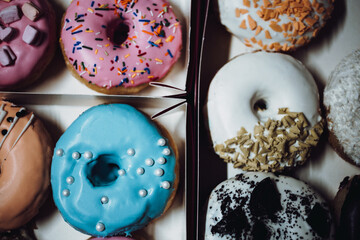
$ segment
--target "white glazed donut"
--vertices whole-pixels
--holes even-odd
[[[207,102],[207,109],[209,129],[215,150],[225,161],[234,163],[234,167],[240,167],[246,170],[278,171],[301,164],[308,158],[311,148],[316,145],[323,130],[322,121],[319,110],[318,90],[313,78],[307,69],[300,62],[288,55],[278,53],[256,52],[241,55],[233,59],[221,68],[215,76],[210,85]]]
[[[219,184],[212,192],[209,199],[206,217],[205,240],[221,240],[240,239],[244,240],[257,239],[265,240],[284,239],[306,239],[310,240],[321,239],[332,239],[333,231],[333,226],[331,216],[328,207],[324,200],[305,183],[290,177],[282,176],[276,176],[271,173],[260,173],[248,172],[229,179]]]
[[[328,127],[330,132],[330,142],[340,156],[351,163],[360,166],[360,117],[359,113],[360,105],[360,50],[357,50],[342,60],[334,70],[331,75],[328,83],[324,91],[324,104],[327,110]]]
[[[248,0],[218,0],[221,23],[233,34],[241,40],[246,46],[261,49],[275,51],[286,51],[293,50],[307,43],[318,34],[319,30],[324,26],[326,21],[330,16],[333,9],[333,0],[266,0],[260,1],[256,0],[252,1]]]

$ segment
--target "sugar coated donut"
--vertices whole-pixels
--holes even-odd
[[[29,85],[39,77],[50,61],[53,56],[55,49],[56,36],[55,15],[54,10],[46,0],[9,0],[5,1],[0,1],[0,77],[0,89],[17,89]]]
[[[333,9],[333,0],[266,0],[260,1],[256,0],[252,1],[248,0],[218,0],[221,23],[233,34],[241,40],[246,46],[250,47],[272,51],[286,51],[293,50],[307,43],[318,34],[319,30],[323,27],[326,21],[330,16]]]
[[[329,141],[338,154],[347,161],[355,165],[360,166],[360,117],[359,113],[360,105],[360,50],[356,50],[351,54],[344,58],[336,67],[331,74],[328,83],[325,88],[324,93],[324,102],[327,112],[328,128],[330,133],[329,136]]]
[[[333,235],[334,229],[329,209],[325,201],[305,183],[290,177],[282,176],[276,176],[271,173],[260,173],[248,172],[229,179],[219,184],[212,192],[209,199],[206,217],[205,236],[205,240],[240,239],[244,240],[257,239],[261,240],[290,239],[302,239],[307,240],[332,239]]]
[[[63,19],[61,34],[61,44],[67,66],[72,72],[74,76],[89,87],[97,91],[109,94],[120,94],[135,93],[147,86],[150,81],[155,81],[164,77],[169,71],[179,57],[182,43],[181,27],[170,5],[165,0],[121,0],[115,1],[109,0],[81,1],[73,0],[67,10]]]
[[[66,221],[78,230],[91,235],[103,237],[121,234],[128,234],[145,226],[152,220],[160,216],[169,206],[174,197],[178,182],[178,169],[176,157],[177,153],[175,146],[167,133],[160,131],[151,120],[131,106],[122,104],[109,104],[96,106],[84,112],[78,119],[74,121],[57,142],[53,159],[51,174],[54,201]]]
[[[351,240],[360,239],[360,231],[359,227],[360,221],[360,175],[356,175],[351,178],[347,177],[343,180],[335,197],[334,202],[334,212],[337,224],[336,239],[344,239]]]
[[[10,103],[5,101],[1,101],[0,105],[0,128],[2,137],[0,141],[0,231],[8,230],[18,228],[26,223],[37,214],[40,207],[48,195],[47,193],[50,183],[50,167],[52,152],[51,140],[49,135],[40,121],[33,113],[28,111],[24,108],[15,106]]]
[[[301,63],[290,56],[278,53],[256,52],[241,55],[233,59],[221,68],[211,82],[208,94],[207,104],[208,122],[211,136],[216,153],[227,162],[233,163],[235,167],[243,168],[244,170],[277,171],[303,164],[308,157],[312,148],[317,145],[320,136],[323,131],[323,123],[319,111],[318,91],[313,78],[309,72]]]

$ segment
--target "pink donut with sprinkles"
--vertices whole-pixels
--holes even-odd
[[[108,94],[127,94],[136,93],[147,86],[149,82],[158,80],[164,77],[179,58],[182,45],[182,36],[180,24],[168,2],[161,0],[101,0],[85,1],[73,0],[63,17],[60,42],[66,63],[73,75],[91,89]]]

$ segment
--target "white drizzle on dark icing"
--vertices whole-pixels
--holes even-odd
[[[23,107],[17,112],[17,113],[11,124],[11,125],[7,132],[4,136],[0,144],[0,148],[1,148],[7,137],[9,135],[19,119],[27,114],[23,115],[23,111],[27,110]],[[34,117],[34,114],[32,114],[32,115],[28,121],[15,141],[10,150],[11,151],[19,140],[30,125],[31,124]],[[0,110],[2,110],[0,116],[0,117],[4,117],[1,119],[2,121],[5,116],[3,116],[3,109]]]
[[[4,110],[4,104],[2,104],[0,110],[0,124],[1,124],[7,114],[7,111]]]

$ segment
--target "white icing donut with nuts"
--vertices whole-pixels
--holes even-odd
[[[256,52],[241,55],[234,58],[221,68],[213,79],[209,88],[207,103],[208,124],[215,151],[227,162],[233,162],[234,166],[249,170],[278,171],[301,164],[308,158],[311,148],[316,145],[322,132],[322,121],[319,111],[319,99],[317,87],[313,78],[307,69],[299,61],[288,55],[278,53]]]
[[[289,51],[308,43],[311,39],[317,35],[320,29],[324,26],[325,22],[330,16],[333,9],[333,0],[254,0],[218,0],[221,23],[233,34],[241,40],[246,46],[255,48],[273,51]]]

